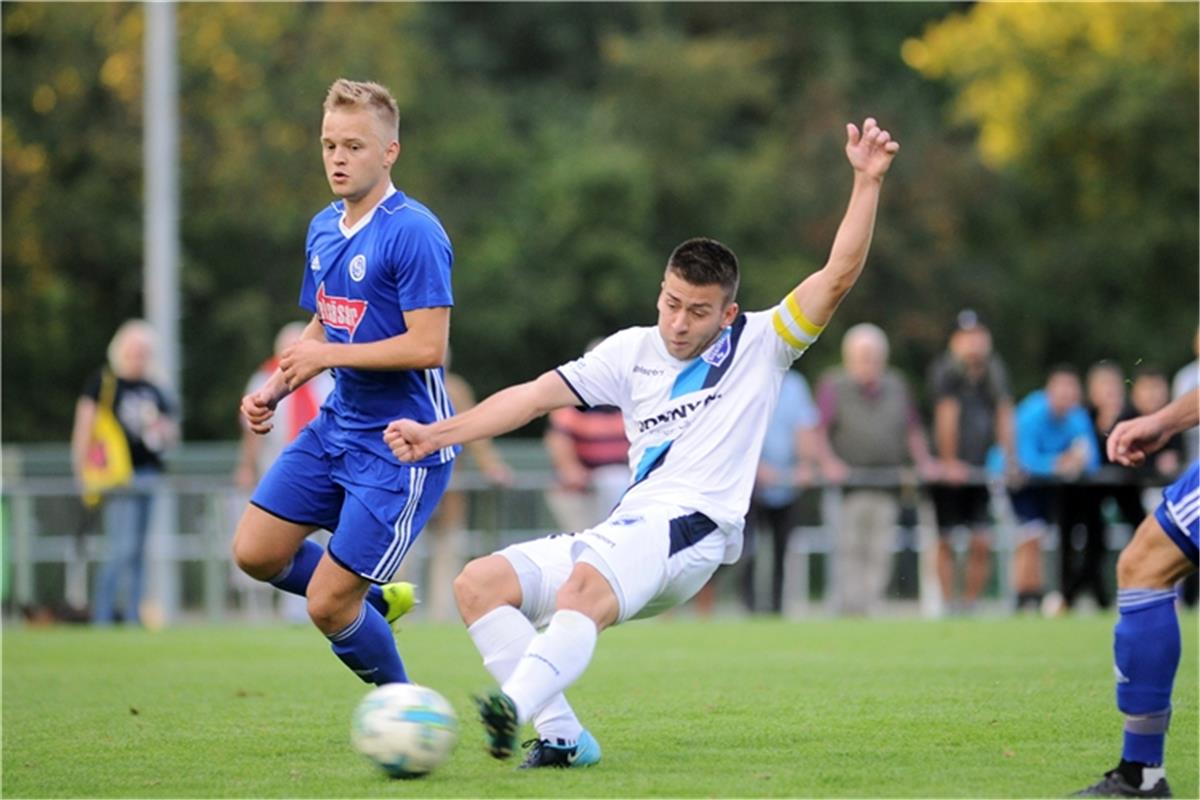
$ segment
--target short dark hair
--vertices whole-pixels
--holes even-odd
[[[674,272],[685,281],[696,286],[719,285],[725,290],[727,304],[735,298],[740,280],[737,257],[731,249],[716,240],[702,237],[687,240],[676,247],[670,255],[666,270]]]
[[[1066,375],[1079,380],[1079,372],[1075,365],[1068,362],[1057,362],[1050,367],[1047,376],[1047,380],[1058,375]]]

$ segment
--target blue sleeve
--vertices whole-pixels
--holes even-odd
[[[317,313],[316,298],[316,287],[313,271],[310,266],[313,256],[314,232],[311,222],[306,236],[305,257],[303,276],[298,302],[300,307],[312,313]]]
[[[403,311],[427,308],[450,307],[454,305],[451,286],[452,248],[448,236],[436,220],[413,210],[417,217],[400,231],[393,243],[392,262],[396,280],[397,300]]]
[[[1044,418],[1036,404],[1023,405],[1018,411],[1016,425],[1016,452],[1020,466],[1026,471],[1034,475],[1048,476],[1053,475],[1057,454],[1043,452],[1038,446],[1044,424]]]

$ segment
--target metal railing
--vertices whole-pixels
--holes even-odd
[[[237,597],[241,584],[235,580],[229,545],[247,496],[231,482],[234,446],[199,447],[173,457],[172,470],[158,490],[147,548],[145,596],[167,623],[189,617],[217,621],[240,615]],[[65,449],[45,448],[24,459],[6,447],[2,503],[6,565],[5,609],[10,612],[32,605],[86,607],[95,574],[106,553],[98,519],[86,517],[72,481],[64,475]],[[909,510],[909,524],[897,526],[893,553],[906,555],[917,567],[901,576],[909,582],[904,595],[929,617],[941,614],[942,600],[933,555],[938,530],[927,494],[911,470],[854,470],[844,486],[820,486],[804,489],[815,508],[791,533],[785,565],[785,614],[804,615],[822,610],[823,597],[828,596],[832,572],[828,567],[840,521],[842,491],[854,488],[886,488],[900,491]],[[515,484],[501,489],[490,486],[468,463],[458,467],[455,486],[469,495],[470,514],[466,534],[466,557],[488,553],[511,542],[543,536],[557,528],[543,497],[554,481],[538,442],[504,442],[505,458],[514,466]],[[994,570],[992,600],[1008,603],[1009,595],[1008,563],[1015,541],[1015,524],[1003,485],[988,482],[992,497]],[[1130,532],[1126,526],[1111,528],[1110,549],[1122,547]],[[423,561],[426,551],[420,539],[408,560]],[[1047,545],[1048,558],[1056,558],[1055,541]],[[1095,475],[1090,482],[1111,483],[1113,479]],[[979,486],[981,475],[971,478]]]

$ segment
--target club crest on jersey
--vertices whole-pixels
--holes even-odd
[[[310,267],[311,271],[315,273],[320,271],[321,265],[320,260],[318,255],[314,253],[314,254],[310,262]]]
[[[720,339],[705,352],[701,357],[703,361],[715,367],[719,367],[729,355],[732,349],[731,338],[728,327],[722,333]]]
[[[364,255],[359,254],[352,259],[349,266],[349,274],[352,280],[359,282],[364,278],[366,271],[366,260]]]
[[[318,288],[316,295],[316,303],[322,322],[331,327],[348,331],[351,339],[365,315],[368,303],[366,300],[327,295],[325,291],[325,285],[323,281]]]

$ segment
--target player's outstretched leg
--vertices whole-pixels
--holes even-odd
[[[520,769],[549,767],[554,768],[581,767],[591,766],[599,762],[601,757],[601,749],[599,744],[589,731],[583,729],[574,742],[570,742],[560,739],[537,738],[523,744],[529,749]]]
[[[537,634],[533,624],[518,607],[525,592],[534,597],[541,595],[542,572],[529,563],[520,578],[509,559],[493,554],[473,561],[466,565],[454,583],[455,599],[473,642],[482,657],[484,665],[499,685],[507,681]],[[544,751],[546,758],[533,757],[537,748],[530,752],[522,766],[586,766],[599,761],[599,744],[583,728],[564,695],[558,693],[531,719],[539,737],[525,744],[545,743],[557,749]],[[488,733],[489,752],[512,752],[515,739],[515,729],[511,742],[505,737],[497,748],[492,745],[493,736]],[[554,756],[578,748],[578,752],[572,763],[558,763]]]
[[[1167,512],[1167,502],[1143,522],[1118,561],[1118,596],[1119,618],[1114,630],[1114,651],[1118,708],[1125,714],[1124,741],[1120,763],[1095,784],[1077,793],[1080,797],[1171,797],[1164,766],[1164,744],[1171,714],[1171,694],[1181,649],[1173,586],[1178,579],[1194,569],[1195,545],[1186,550],[1189,539]],[[1197,495],[1190,513],[1195,526]],[[1166,533],[1167,526],[1173,528],[1173,534]]]
[[[556,596],[557,609],[544,632],[533,638],[512,674],[499,691],[491,695],[492,706],[511,704],[516,725],[530,719],[583,674],[592,657],[600,629],[616,621],[619,609],[617,600],[606,578],[592,564],[577,562],[567,580],[559,589]]]

